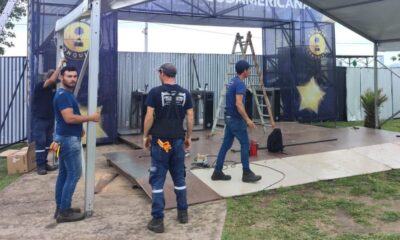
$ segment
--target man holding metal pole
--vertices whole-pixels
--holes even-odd
[[[43,175],[47,174],[47,171],[53,171],[57,169],[57,166],[52,166],[48,164],[47,155],[48,157],[48,147],[52,141],[54,128],[54,115],[52,103],[53,98],[56,91],[56,86],[60,71],[61,68],[65,60],[61,59],[56,69],[57,70],[49,70],[43,80],[39,82],[35,85],[32,103],[32,115],[33,119],[32,126],[33,131],[32,136],[35,143],[36,151],[36,158],[37,172],[39,175]]]
[[[72,197],[74,193],[76,185],[80,178],[82,173],[81,158],[81,138],[84,133],[82,123],[91,121],[98,122],[100,118],[99,112],[86,116],[81,116],[78,103],[73,93],[74,88],[77,82],[77,71],[75,67],[66,66],[61,71],[61,82],[62,86],[58,89],[54,98],[53,103],[56,120],[56,132],[54,140],[51,146],[51,150],[59,151],[59,174],[57,179],[55,195],[57,207],[56,208],[55,217],[58,223],[78,221],[84,219],[84,215],[79,209],[71,208]]]

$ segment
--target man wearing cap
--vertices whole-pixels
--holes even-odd
[[[186,176],[184,163],[185,157],[185,149],[189,149],[191,142],[191,137],[193,125],[193,107],[190,93],[176,83],[176,67],[170,63],[165,63],[158,69],[159,77],[162,85],[151,89],[146,100],[147,112],[145,117],[144,128],[143,143],[146,149],[150,148],[151,154],[151,162],[149,182],[152,187],[152,219],[147,226],[149,230],[158,233],[164,232],[163,214],[165,203],[163,189],[167,172],[169,171],[174,182],[177,205],[177,217],[179,222],[183,224],[188,222],[187,202],[185,176]],[[185,115],[187,116],[187,128],[185,133],[183,126]],[[148,136],[151,135],[151,140]]]
[[[56,91],[56,86],[60,71],[64,60],[62,59],[55,70],[49,70],[43,79],[43,80],[35,84],[32,101],[32,111],[31,111],[33,119],[32,124],[32,139],[35,143],[36,151],[36,157],[37,173],[40,175],[45,175],[49,171],[53,171],[57,169],[57,166],[50,166],[47,159],[49,146],[53,139],[54,125],[54,113],[52,103],[52,101]]]
[[[249,164],[249,140],[247,130],[247,126],[254,129],[256,128],[255,124],[248,116],[245,110],[245,102],[246,86],[244,81],[250,74],[250,66],[248,62],[244,60],[240,60],[236,63],[235,68],[237,76],[233,77],[227,85],[225,115],[225,130],[223,142],[218,154],[214,171],[211,177],[212,180],[224,180],[226,181],[231,179],[231,175],[225,175],[222,170],[227,151],[231,148],[235,137],[240,142],[241,148],[241,160],[243,169],[242,182],[258,182],[262,177],[254,174],[250,169]]]

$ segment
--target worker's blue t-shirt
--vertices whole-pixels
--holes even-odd
[[[245,105],[245,101],[246,87],[245,83],[237,76],[233,78],[232,78],[228,84],[227,83],[226,100],[225,115],[228,116],[232,116],[230,117],[241,119],[242,117],[238,111],[236,105],[236,95],[243,95],[243,105]]]
[[[33,97],[32,104],[32,115],[35,117],[44,119],[48,119],[54,121],[54,115],[52,103],[54,95],[56,90],[56,86],[54,85],[49,86],[45,88],[44,89],[44,85],[45,81],[41,81],[35,84]]]
[[[55,115],[56,123],[56,134],[62,136],[75,136],[80,137],[82,133],[82,123],[78,124],[69,124],[65,122],[62,116],[61,111],[67,108],[72,108],[75,115],[81,115],[78,103],[75,97],[72,92],[62,88],[59,88],[56,93],[53,102],[54,111]]]

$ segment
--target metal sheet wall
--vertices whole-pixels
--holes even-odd
[[[27,58],[23,57],[0,57],[0,125],[4,123],[4,127],[0,131],[0,145],[11,144],[22,140],[26,138],[27,134],[26,124],[27,122],[27,82],[25,76],[23,78],[19,87],[17,88],[18,83],[23,72],[24,64]],[[15,91],[15,96],[14,101],[12,101],[13,97]],[[8,110],[8,118],[5,118]],[[10,109],[8,105],[12,102]]]
[[[373,68],[347,68],[346,80],[347,98],[347,117],[348,121],[359,121],[364,120],[365,115],[361,103],[360,96],[368,89],[373,90],[374,72]],[[395,74],[400,75],[400,69],[396,68],[397,69],[392,69],[396,74],[391,73],[388,69],[378,69],[378,87],[382,89],[384,94],[389,98],[383,105],[380,110],[380,119],[387,119],[395,113],[400,110],[400,92],[397,90],[400,89],[400,78]]]
[[[233,64],[228,64],[231,55],[215,54],[192,54],[170,53],[153,53],[131,52],[120,52],[118,56],[118,123],[118,128],[125,128],[129,126],[129,116],[131,96],[131,91],[144,90],[147,83],[149,85],[147,90],[160,84],[158,77],[157,68],[162,64],[166,62],[170,62],[175,64],[177,68],[177,83],[188,89],[194,89],[198,88],[197,82],[194,69],[193,59],[195,60],[201,88],[208,84],[207,90],[214,91],[214,108],[216,109],[221,89],[227,72],[234,73],[234,68]],[[261,56],[257,56],[259,65],[263,66]],[[247,61],[252,62],[249,56]],[[237,56],[234,61],[240,58]]]

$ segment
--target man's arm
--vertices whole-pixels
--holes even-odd
[[[256,127],[254,123],[248,116],[246,112],[245,108],[243,104],[243,95],[236,95],[236,99],[235,97],[236,102],[235,104],[237,109],[239,113],[245,121],[249,127],[253,128],[257,128]]]
[[[149,132],[153,124],[154,120],[154,108],[149,106],[148,105],[144,122],[144,128],[143,141],[143,145],[147,150],[150,146]]]
[[[74,114],[72,108],[66,108],[61,111],[62,116],[64,120],[67,124],[78,124],[91,121],[96,122],[98,122],[100,118],[100,114],[97,112],[91,115],[83,116]]]
[[[190,139],[192,134],[194,118],[194,113],[193,108],[191,108],[186,111],[187,119],[187,125],[186,138],[189,138]]]
[[[185,148],[188,149],[191,145],[191,139],[193,127],[194,117],[193,118],[194,114],[193,108],[191,108],[186,110],[187,120],[187,126],[185,140]]]
[[[56,84],[59,75],[64,62],[66,61],[63,59],[61,59],[56,69],[48,79],[46,79],[43,85],[43,88],[47,88],[48,87]]]
[[[153,124],[154,120],[154,108],[148,106],[147,109],[145,118],[144,123],[144,131],[143,138],[148,137],[149,133],[150,130]]]

